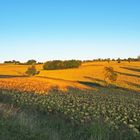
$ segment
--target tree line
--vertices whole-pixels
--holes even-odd
[[[6,61],[3,63],[8,64],[25,65],[29,65],[29,66],[26,72],[25,73],[30,76],[33,76],[40,73],[39,70],[38,72],[35,66],[37,64],[43,64],[43,69],[46,70],[54,70],[63,69],[76,68],[80,67],[83,62],[92,62],[97,61],[102,62],[103,60],[103,62],[107,61],[109,63],[111,61],[117,61],[117,63],[121,63],[123,61],[128,61],[129,63],[135,61],[140,61],[140,56],[139,56],[136,58],[120,59],[121,58],[115,59],[109,59],[111,58],[103,59],[86,60],[85,61],[77,60],[67,60],[61,61],[63,60],[58,60],[48,61],[44,63],[38,62],[36,60],[32,59],[27,61],[28,62],[22,63],[19,61],[14,60],[10,61]],[[108,83],[107,80],[109,79],[110,81],[115,80],[117,79],[117,75],[111,67],[107,68],[105,68],[106,73],[106,77],[105,79],[106,83]]]
[[[101,58],[90,60],[85,60],[82,62],[106,62],[115,61],[119,63],[126,61],[128,61],[130,63],[131,62],[140,61],[140,56],[136,57],[138,58],[129,58],[131,57],[127,58],[122,58],[124,59],[120,58],[115,59],[113,58],[114,59],[108,58],[103,59]]]
[[[76,67],[75,68],[80,66],[82,62],[107,62],[109,63],[111,61],[115,61],[119,63],[123,62],[124,61],[128,61],[129,63],[137,61],[140,61],[140,55],[136,58],[128,58],[122,59],[120,58],[116,59],[112,59],[108,58],[102,59],[101,58],[90,60],[82,60],[84,61],[78,60],[67,60],[61,61],[63,60],[58,60],[48,61],[44,63],[42,62],[37,62],[37,61],[33,59],[26,61],[28,62],[23,63],[19,61],[14,60],[10,61],[4,61],[5,64],[10,64],[25,65],[29,65],[40,64],[44,64],[43,67],[43,68],[47,70],[56,69],[61,69],[72,68]]]
[[[19,61],[14,60],[10,61],[4,61],[4,64],[14,64],[27,65],[40,64],[44,64],[41,62],[37,62],[36,60],[32,59],[30,60],[26,61],[28,62],[23,63]]]

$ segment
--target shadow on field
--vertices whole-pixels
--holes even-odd
[[[113,84],[111,84],[107,87],[109,88],[121,90],[130,91],[130,89],[123,87],[118,86]]]
[[[101,65],[97,64],[90,64],[89,65],[85,65],[81,66],[84,67],[95,66],[105,66],[103,65],[99,64]]]
[[[121,75],[130,76],[138,78],[140,78],[140,75],[133,74],[120,72],[117,71],[115,72]]]
[[[24,75],[23,76],[13,75],[0,75],[0,78],[17,78],[20,77],[18,78],[24,77],[28,77]]]
[[[59,78],[50,77],[44,76],[38,76],[36,77],[42,78],[46,78],[47,79],[60,81],[67,82],[75,82],[77,81],[63,79]]]
[[[105,86],[105,81],[104,81],[100,79],[86,76],[83,77],[87,79],[91,81],[76,81],[79,82],[81,84],[85,85],[89,87],[93,87],[97,89],[99,90],[97,91],[103,91],[108,93],[112,92],[113,89],[113,93],[115,91],[120,92],[118,91],[132,92],[132,91],[137,93],[139,91],[132,90],[131,88],[131,90],[125,87],[122,87],[115,84],[110,84],[107,86]],[[128,83],[129,85],[134,86],[140,88],[140,85],[129,82]]]
[[[91,87],[103,87],[104,81],[100,79],[95,78],[87,76],[84,76],[85,80],[86,79],[91,81],[77,81],[78,83]]]
[[[101,84],[96,82],[82,81],[76,81],[79,82],[81,84],[82,84],[89,87],[93,87],[99,90],[101,89],[108,90],[112,89],[123,90],[129,90],[126,88],[120,87],[113,84],[107,85],[109,86],[104,86]]]
[[[140,69],[136,68],[124,67],[120,67],[120,68],[133,71],[136,72],[140,72]]]
[[[83,77],[92,81],[103,82],[104,84],[104,81],[100,79],[87,76],[85,76]]]
[[[89,87],[104,87],[100,84],[95,82],[83,81],[76,81],[79,83]]]
[[[128,85],[133,86],[140,88],[140,84],[132,83],[133,82],[123,81],[126,82]]]

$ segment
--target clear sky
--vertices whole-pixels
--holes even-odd
[[[140,53],[140,0],[0,0],[0,61],[17,59],[15,60],[25,61],[29,59],[35,59],[39,61],[44,61],[54,59],[92,59],[101,57],[102,58],[107,58],[109,57],[114,58],[137,57]]]

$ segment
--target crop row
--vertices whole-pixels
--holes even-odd
[[[17,93],[13,92],[1,91],[1,95],[4,96],[12,97],[12,101],[17,105],[23,107],[29,107],[35,109],[44,113],[58,114],[67,119],[77,123],[90,123],[94,121],[95,120],[99,120],[106,123],[110,124],[112,126],[117,129],[121,126],[125,126],[129,128],[138,133],[140,132],[140,101],[138,97],[138,99],[129,97],[129,95],[125,96],[118,95],[112,94],[99,94],[90,92],[84,93],[78,93],[74,91],[66,94],[54,92],[49,94],[40,94],[42,95],[27,93]]]

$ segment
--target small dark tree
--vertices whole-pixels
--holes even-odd
[[[132,59],[130,58],[128,58],[128,62],[130,63]]]
[[[27,71],[25,73],[30,76],[33,76],[39,74],[41,72],[37,71],[37,70],[35,66],[36,65],[31,65],[33,66],[28,67]]]
[[[119,58],[117,59],[118,63],[121,63],[121,59]]]
[[[108,57],[107,62],[110,63],[110,58],[109,59]]]
[[[29,60],[25,63],[28,65],[32,65],[36,64],[36,60],[35,60],[31,59],[33,60]]]
[[[140,55],[137,57],[138,61],[140,61]]]
[[[112,67],[105,67],[104,69],[105,73],[104,71],[104,77],[105,85],[108,86],[110,86],[108,85],[112,82],[115,82],[117,79],[118,75],[114,70]]]

